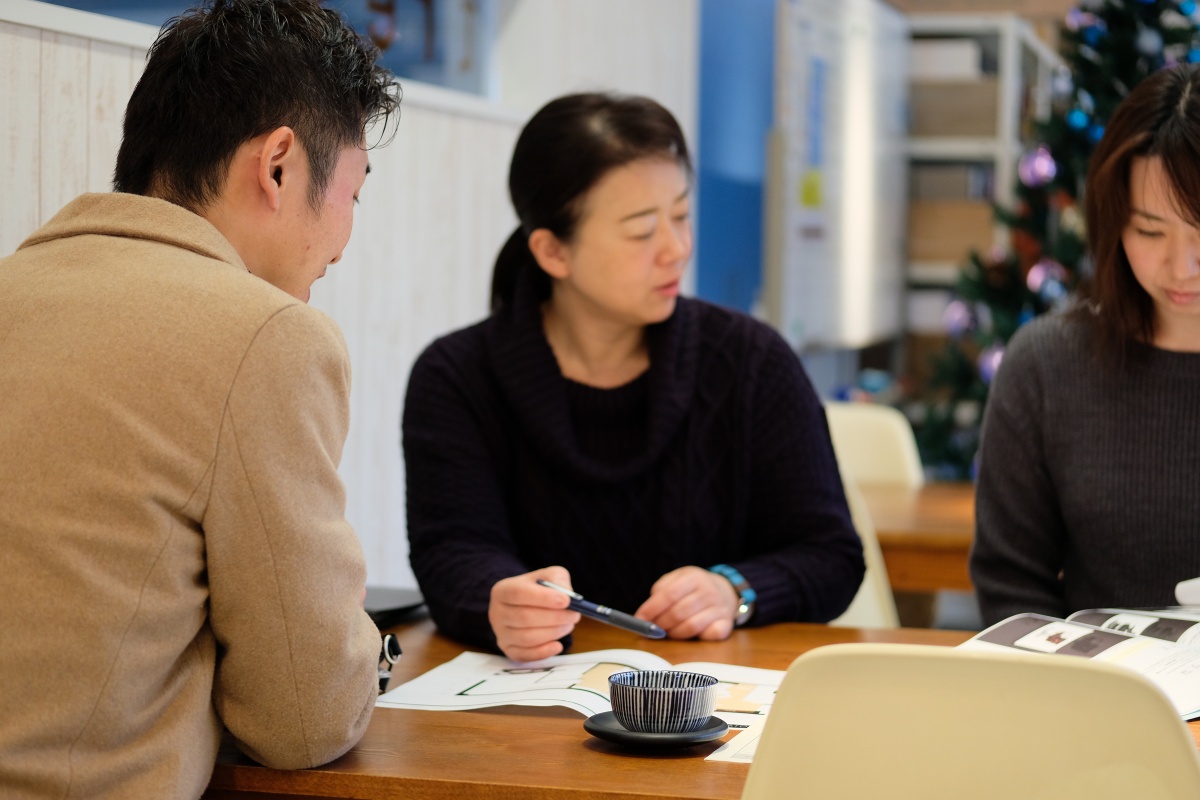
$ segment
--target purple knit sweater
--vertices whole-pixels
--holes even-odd
[[[487,617],[490,587],[498,580],[548,565],[566,566],[576,589],[590,599],[631,613],[647,598],[653,581],[679,566],[727,563],[739,569],[759,594],[753,623],[831,620],[849,605],[865,573],[861,544],[851,524],[823,410],[795,354],[772,329],[746,316],[699,301],[680,298],[672,318],[648,329],[651,368],[632,383],[607,391],[564,379],[542,331],[538,298],[522,283],[514,301],[484,321],[435,341],[419,358],[410,377],[402,424],[407,476],[408,531],[411,563],[434,620],[443,632],[478,646],[496,646]]]

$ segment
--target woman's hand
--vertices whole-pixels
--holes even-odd
[[[500,649],[511,660],[525,662],[538,660],[559,654],[563,649],[560,639],[572,632],[580,617],[579,613],[568,609],[569,597],[563,593],[538,585],[535,581],[542,579],[570,589],[571,585],[568,571],[560,566],[551,566],[498,581],[491,589],[488,617]]]
[[[732,632],[739,602],[737,591],[726,578],[696,566],[685,566],[665,574],[653,585],[650,596],[637,611],[635,616],[654,622],[664,629],[672,639],[698,638],[706,640],[723,640]]]

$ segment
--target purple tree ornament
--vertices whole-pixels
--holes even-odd
[[[1032,266],[1026,276],[1026,284],[1030,291],[1036,295],[1040,294],[1048,281],[1054,281],[1061,284],[1067,277],[1067,271],[1061,264],[1048,258],[1043,258]]]
[[[942,314],[942,323],[948,334],[956,338],[962,336],[973,328],[976,322],[974,314],[970,305],[961,299],[954,299],[948,303]]]
[[[1049,149],[1044,145],[1038,145],[1035,149],[1022,156],[1018,163],[1018,176],[1022,183],[1031,188],[1039,188],[1044,186],[1054,179],[1057,173],[1057,165]]]
[[[1003,357],[1004,349],[1003,344],[995,343],[981,351],[977,360],[980,377],[984,383],[990,385],[999,367]]]

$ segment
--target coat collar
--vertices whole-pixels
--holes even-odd
[[[231,243],[206,219],[178,205],[156,198],[124,193],[89,193],[80,196],[68,204],[20,245],[20,249],[55,240],[84,235],[100,235],[142,239],[165,243],[211,258],[222,261],[245,271],[246,265]]]

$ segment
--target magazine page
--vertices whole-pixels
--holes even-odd
[[[1200,608],[1183,606],[1145,609],[1091,609],[1079,611],[1069,616],[1067,620],[1105,629],[1162,639],[1188,646],[1200,648]]]
[[[1089,625],[1032,614],[1021,614],[1001,621],[959,646],[965,649],[1018,651],[1082,657],[1119,665],[1137,672],[1160,688],[1185,720],[1200,717],[1200,651],[1163,640],[1114,630],[1103,630]]]
[[[499,655],[467,652],[381,695],[376,706],[431,710],[464,710],[506,705],[565,706],[587,716],[611,710],[608,695],[608,676],[619,671],[669,669],[672,665],[654,654],[635,650],[613,649],[556,656],[536,662],[518,663]]]

